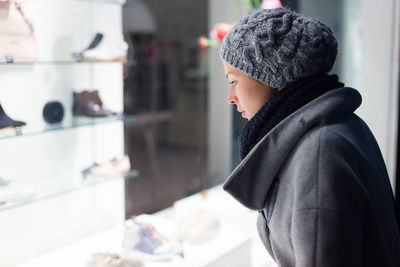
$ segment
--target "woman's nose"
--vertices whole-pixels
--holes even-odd
[[[233,104],[237,103],[238,99],[234,93],[232,89],[230,89],[229,92],[228,96],[227,101],[229,104]]]

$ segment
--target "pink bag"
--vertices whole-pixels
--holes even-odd
[[[37,60],[37,48],[36,41],[34,37],[34,31],[33,24],[28,20],[21,3],[14,0],[0,0],[0,62],[29,62]]]

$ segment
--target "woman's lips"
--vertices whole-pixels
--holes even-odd
[[[242,117],[245,118],[246,112],[243,110],[237,109],[238,112],[241,113]]]

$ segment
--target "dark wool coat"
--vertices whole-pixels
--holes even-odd
[[[400,267],[400,236],[394,212],[391,188],[385,165],[377,143],[368,127],[354,112],[361,103],[361,95],[353,88],[338,88],[326,93],[307,104],[283,120],[267,134],[248,154],[227,179],[223,187],[235,198],[248,208],[260,211],[257,223],[258,231],[262,241],[271,255],[280,266],[310,267],[315,266],[371,266]]]

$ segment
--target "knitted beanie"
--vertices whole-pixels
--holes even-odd
[[[320,21],[306,17],[284,8],[264,9],[256,11],[239,21],[225,37],[222,44],[220,52],[221,56],[227,63],[254,78],[273,87],[284,88],[287,84],[302,78],[321,73],[326,73],[331,70],[335,61],[338,49],[338,43],[331,29]]]

